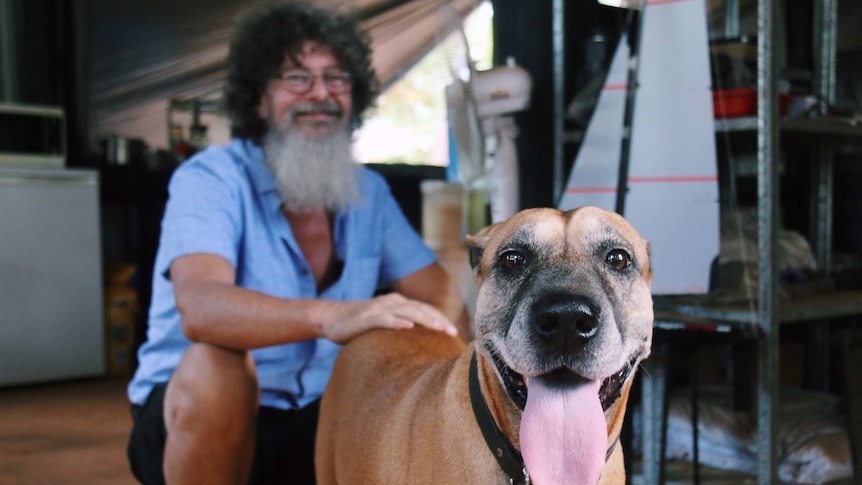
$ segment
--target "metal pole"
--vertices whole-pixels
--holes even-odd
[[[564,0],[553,0],[552,11],[552,22],[553,72],[553,142],[554,146],[553,157],[553,199],[554,205],[558,204],[562,195],[564,185],[563,164],[564,153],[563,148],[563,125],[565,94],[564,34],[563,30],[564,20]]]
[[[668,359],[666,346],[657,346],[650,357],[643,364],[643,370],[640,374],[642,381],[641,391],[643,414],[642,462],[643,481],[644,485],[658,485],[663,483],[663,460],[665,435],[667,372],[667,363]]]
[[[777,103],[778,62],[775,53],[778,35],[776,0],[758,0],[758,39],[757,136],[758,158],[758,238],[759,270],[757,319],[760,332],[758,359],[758,483],[764,485],[777,482],[776,445],[776,419],[779,399],[778,372],[778,359],[779,345],[776,303],[776,275],[774,262],[779,184],[777,165],[779,142]]]
[[[631,151],[633,119],[637,96],[640,55],[643,25],[645,14],[646,0],[640,0],[639,9],[629,11],[628,18],[626,24],[629,31],[627,37],[631,45],[629,70],[628,74],[625,104],[623,118],[623,128],[615,205],[615,212],[625,216],[625,204],[628,188],[628,177]]]
[[[725,0],[725,36],[730,39],[738,37],[740,32],[739,23],[739,0]]]
[[[829,106],[833,104],[835,96],[837,52],[837,0],[815,0],[813,38],[815,54],[815,68],[814,91],[820,102],[820,114],[825,115]]]
[[[833,158],[833,141],[829,139],[819,139],[813,148],[812,181],[811,226],[817,263],[826,275],[830,275],[832,267],[834,181]],[[813,89],[819,100],[819,114],[824,115],[828,114],[828,107],[834,104],[836,78],[837,26],[837,0],[815,0],[814,5],[813,44],[814,48]],[[808,330],[811,359],[806,378],[810,387],[821,390],[828,390],[830,378],[828,361],[829,351],[829,327],[824,323],[818,323]]]
[[[0,101],[6,101],[13,102],[18,100],[18,87],[17,76],[18,72],[17,37],[15,6],[13,0],[0,0]]]
[[[827,115],[829,106],[834,104],[836,78],[835,74],[837,43],[837,0],[816,0],[814,6],[813,40],[814,44],[814,90],[820,103],[819,109],[821,115]],[[815,195],[813,199],[812,214],[814,242],[818,263],[828,275],[831,269],[833,185],[833,149],[831,140],[820,140],[815,149],[814,158],[816,162],[813,166],[812,188]]]

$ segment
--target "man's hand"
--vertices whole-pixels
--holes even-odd
[[[235,275],[232,263],[218,256],[205,254],[193,254],[180,257],[171,264],[170,274],[174,285],[178,308],[182,316],[183,331],[190,340],[233,349],[246,350],[324,337],[342,345],[362,332],[375,328],[403,329],[419,325],[452,334],[456,333],[449,311],[443,314],[439,308],[447,309],[445,305],[433,305],[434,301],[429,295],[445,294],[446,287],[435,283],[435,279],[421,277],[434,269],[433,265],[393,284],[395,292],[368,300],[352,302],[315,299],[285,299],[238,287],[234,283]]]
[[[375,328],[408,329],[417,324],[436,330],[443,331],[455,337],[458,333],[457,328],[441,312],[431,305],[415,300],[409,299],[398,293],[390,293],[370,300],[352,302],[326,301],[321,310],[319,322],[322,336],[339,344],[345,344],[354,337],[368,330]]]

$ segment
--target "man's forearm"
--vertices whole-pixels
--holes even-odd
[[[181,314],[184,334],[191,340],[239,350],[245,350],[312,339],[321,336],[319,316],[319,307],[325,303],[319,300],[303,299],[288,300],[267,295],[255,291],[217,282],[209,282],[185,290],[182,298],[178,297],[177,305]]]

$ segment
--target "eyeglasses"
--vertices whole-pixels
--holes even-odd
[[[277,80],[282,88],[294,94],[306,94],[312,90],[315,80],[318,78],[322,79],[324,85],[328,92],[332,94],[345,94],[349,92],[352,86],[352,78],[349,72],[338,72],[324,73],[320,75],[316,75],[304,70],[291,70],[283,73]]]

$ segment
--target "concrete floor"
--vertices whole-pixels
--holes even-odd
[[[125,396],[126,379],[96,379],[62,383],[0,389],[0,485],[123,485],[136,483],[129,470],[125,454],[126,442],[131,424],[128,401]]]

